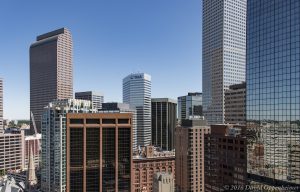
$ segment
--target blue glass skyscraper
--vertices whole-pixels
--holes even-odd
[[[247,97],[247,119],[248,141],[248,162],[247,169],[251,180],[270,184],[271,185],[285,185],[300,184],[300,0],[249,0],[247,7]]]

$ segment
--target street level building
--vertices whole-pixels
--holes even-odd
[[[168,150],[169,151],[174,149],[174,134],[176,125],[177,117],[177,102],[174,100],[167,98],[152,98],[151,101],[151,111],[152,119],[151,117],[152,125],[152,145],[159,147],[164,150]]]
[[[225,91],[225,123],[228,124],[238,124],[245,125],[246,123],[246,84],[244,81],[243,83],[229,86],[229,87],[230,88]]]
[[[87,100],[91,101],[94,109],[98,110],[102,108],[102,103],[104,103],[104,97],[102,93],[100,93],[93,91],[88,91],[84,92],[75,92],[75,99]]]
[[[123,103],[127,103],[131,107],[136,109],[137,119],[137,146],[146,146],[151,144],[151,76],[147,74],[143,73],[134,73],[136,74],[131,74],[127,76],[123,79]]]
[[[154,175],[161,172],[170,174],[175,175],[175,151],[164,151],[160,149],[153,146],[147,146],[141,148],[135,155],[133,159],[133,166],[132,170],[133,174],[133,192],[139,192],[143,191],[152,192],[153,190]]]
[[[66,176],[67,180],[67,192],[89,192],[104,191],[127,192],[131,192],[132,182],[131,170],[132,168],[132,124],[132,113],[68,113],[66,118],[67,126],[67,137],[66,141],[67,145],[67,172]]]
[[[205,135],[205,146],[204,144],[205,152],[204,154],[205,158],[205,192],[220,192],[228,190],[225,186],[236,186],[235,190],[243,191],[246,190],[247,178],[247,150],[245,130],[246,129],[245,125],[221,125],[211,125],[211,133]]]
[[[33,113],[38,133],[41,133],[41,123],[44,107],[48,105],[52,101],[56,99],[69,99],[73,98],[73,75],[72,52],[73,49],[72,44],[72,39],[70,31],[65,28],[61,28],[51,32],[46,33],[37,37],[35,42],[30,46],[30,111]],[[34,133],[32,123],[31,121],[31,133]]]
[[[175,163],[176,167],[175,168],[176,172],[175,177],[175,182],[176,190],[183,192],[191,192],[189,191],[198,192],[203,192],[205,188],[204,169],[204,135],[210,133],[210,127],[206,125],[206,121],[202,120],[183,120],[181,126],[175,128],[175,148],[176,154]]]
[[[247,0],[203,0],[203,17],[202,54],[202,77],[203,99],[203,109],[205,118],[209,124],[217,124],[224,123],[224,104],[225,90],[229,88],[230,85],[237,84],[245,81],[246,67],[246,22]]]

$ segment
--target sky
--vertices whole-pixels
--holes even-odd
[[[130,73],[143,72],[152,75],[152,97],[167,97],[175,99],[179,96],[185,95],[189,92],[202,92],[202,63],[201,52],[202,44],[201,40],[202,36],[202,0],[91,0],[87,1],[73,0],[66,1],[58,0],[45,1],[35,0],[24,1],[20,0],[0,0],[0,76],[4,81],[4,118],[13,119],[29,119],[29,45],[35,41],[36,36],[63,27],[67,28],[72,32],[73,48],[73,74],[74,92],[92,90],[104,93],[105,102],[122,102],[122,79]]]

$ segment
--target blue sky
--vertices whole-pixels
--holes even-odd
[[[122,79],[127,75],[133,72],[144,72],[152,75],[152,97],[169,97],[175,99],[192,91],[202,91],[201,52],[201,28],[202,22],[201,15],[202,9],[201,0],[122,0],[64,1],[54,0],[48,1],[32,0],[28,1],[2,0],[0,4],[0,77],[4,77],[4,118],[19,119],[29,118],[29,45],[35,41],[36,36],[61,27],[67,27],[72,33],[74,48],[73,57],[74,73],[74,91],[82,91],[93,90],[103,92],[105,96],[105,101],[122,101]]]

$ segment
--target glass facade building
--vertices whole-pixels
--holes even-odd
[[[184,96],[178,97],[178,119],[179,121],[191,119],[196,118],[200,119],[203,118],[202,101],[202,93],[194,92],[196,93],[188,93],[188,95]]]
[[[229,88],[229,85],[238,84],[245,80],[246,58],[246,14],[247,0],[203,0],[203,12],[202,59],[202,80],[203,106],[204,116],[209,124],[213,124],[224,123],[224,100],[225,90]]]
[[[132,146],[132,113],[107,113],[71,114],[67,114],[67,191],[74,192],[118,191],[127,192],[131,191]]]
[[[300,184],[300,0],[249,0],[247,14],[247,102],[246,100],[247,108],[248,156],[248,163],[247,167],[250,180],[267,183],[273,185],[283,185]]]

